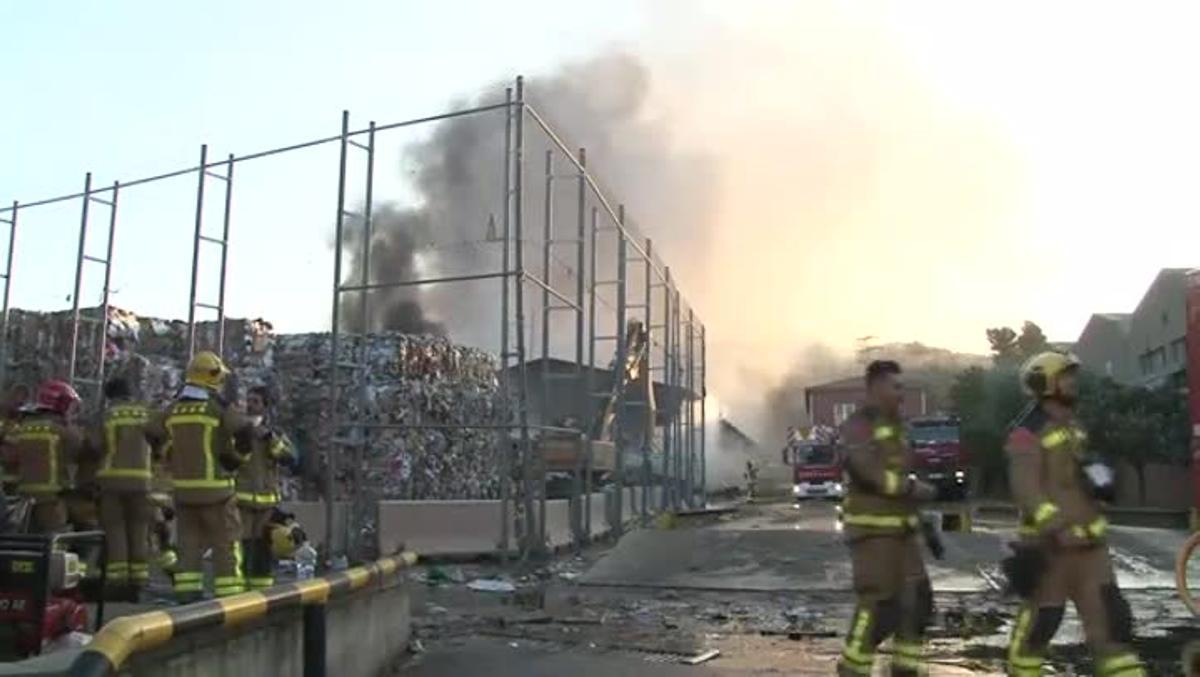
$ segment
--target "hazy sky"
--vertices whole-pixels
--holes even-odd
[[[1052,339],[1074,339],[1091,312],[1131,310],[1159,268],[1196,265],[1199,257],[1200,97],[1192,83],[1200,46],[1193,36],[1200,14],[1196,3],[1008,2],[618,2],[570,4],[547,2],[212,2],[197,4],[149,2],[6,2],[0,5],[5,69],[0,69],[0,203],[74,192],[90,169],[100,184],[188,166],[206,141],[214,155],[249,152],[336,133],[341,109],[351,109],[357,127],[434,113],[483,86],[521,72],[535,75],[615,46],[643,58],[651,72],[651,97],[645,115],[665,121],[677,146],[715,158],[719,179],[711,257],[676,262],[685,290],[708,322],[729,383],[740,373],[777,374],[802,345],[815,341],[845,348],[863,334],[983,352],[985,327],[1036,320]],[[330,147],[238,167],[229,302],[231,315],[269,316],[284,330],[327,327],[336,149]],[[188,177],[123,195],[115,272],[116,303],[147,313],[186,316],[195,179]],[[79,203],[23,212],[13,296],[16,306],[62,306],[71,288]],[[419,131],[388,138],[383,161],[397,167],[403,143],[423,137]],[[210,182],[209,225],[218,225],[221,187]],[[403,180],[382,174],[383,197],[403,195]]]

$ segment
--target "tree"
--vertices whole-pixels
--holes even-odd
[[[993,355],[993,360],[995,364],[1010,363],[1018,361],[1017,333],[1009,327],[999,327],[985,330]]]
[[[1016,339],[1017,349],[1021,359],[1023,360],[1050,349],[1050,345],[1043,332],[1038,325],[1030,321],[1025,321],[1023,325],[1020,336]]]
[[[1089,449],[1111,462],[1125,462],[1137,473],[1139,502],[1144,504],[1146,495],[1145,472],[1147,464],[1154,462],[1183,463],[1187,462],[1190,428],[1185,399],[1173,388],[1146,389],[1121,385],[1107,378],[1100,378],[1085,372],[1081,381],[1080,418],[1089,431]]]
[[[985,494],[1003,494],[1007,484],[1007,459],[1004,453],[1003,446],[1009,428],[1025,404],[1025,399],[1018,384],[1015,368],[1009,366],[989,369],[972,368],[960,373],[950,390],[950,397],[955,413],[959,416],[961,441],[970,456],[970,461],[979,479],[978,492]]]
[[[1040,326],[1031,321],[1025,321],[1019,334],[1010,327],[1002,327],[987,329],[986,333],[993,355],[993,362],[998,365],[1016,365],[1034,355],[1051,349],[1050,344]]]

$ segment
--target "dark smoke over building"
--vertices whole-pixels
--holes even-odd
[[[646,119],[645,109],[650,86],[648,71],[637,59],[625,54],[609,53],[581,63],[567,65],[555,74],[526,80],[527,98],[569,145],[587,147],[589,164],[613,200],[625,203],[632,220],[654,241],[663,261],[697,260],[708,243],[707,206],[714,189],[707,161],[675,152],[664,124]],[[428,139],[405,148],[399,168],[382,167],[376,173],[396,171],[407,177],[417,198],[414,205],[377,204],[373,214],[370,273],[372,283],[495,272],[501,270],[505,115],[500,111],[451,119],[438,124]],[[374,290],[369,293],[368,318],[363,318],[358,294],[344,296],[342,320],[348,330],[390,330],[448,335],[460,342],[495,350],[500,327],[500,281],[490,280]],[[544,157],[550,143],[527,117],[525,141],[525,257],[531,271],[540,263]],[[349,223],[346,230],[347,284],[362,282],[361,223]],[[554,193],[563,203],[556,213],[556,229],[575,229],[574,184]],[[495,83],[457,106],[461,108],[501,103],[507,83]],[[559,270],[551,274],[551,284],[564,293],[574,293],[571,275]],[[616,257],[600,255],[599,277],[610,276]],[[566,158],[558,157],[555,171],[565,174],[570,168]],[[533,290],[526,290],[529,310],[537,307]],[[529,322],[539,322],[538,313],[529,312]],[[551,352],[565,352],[565,346],[557,343]]]

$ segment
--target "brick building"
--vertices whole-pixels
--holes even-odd
[[[866,399],[866,387],[864,377],[856,376],[810,387],[805,389],[805,408],[810,425],[838,426],[855,411]],[[906,394],[902,409],[903,416],[908,417],[926,415],[929,399],[927,389],[920,384],[906,383]]]

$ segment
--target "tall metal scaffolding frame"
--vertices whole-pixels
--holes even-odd
[[[97,189],[88,175],[82,192],[0,208],[0,221],[9,227],[9,249],[3,276],[3,312],[0,318],[0,382],[12,360],[8,338],[9,308],[18,215],[28,209],[82,198],[72,317],[70,376],[74,382],[99,388],[103,382],[109,298],[119,194],[141,185],[197,174],[188,311],[187,357],[204,348],[225,354],[226,289],[235,164],[327,144],[339,144],[331,318],[328,410],[334,422],[331,439],[324,451],[325,542],[331,554],[343,532],[352,557],[364,552],[366,511],[361,493],[340,522],[334,507],[340,497],[337,482],[348,462],[355,489],[362,484],[366,453],[378,429],[471,428],[495,430],[500,479],[500,554],[507,556],[514,547],[524,556],[544,552],[548,541],[546,464],[534,454],[533,433],[574,435],[583,442],[571,488],[570,536],[578,546],[598,533],[592,514],[596,495],[606,500],[608,527],[619,535],[629,517],[647,518],[655,510],[677,510],[705,497],[705,331],[685,303],[669,269],[656,258],[656,247],[627,221],[625,206],[610,200],[592,174],[586,149],[568,146],[526,98],[524,79],[519,77],[502,102],[352,131],[347,111],[337,135],[211,162],[203,145],[198,165]],[[362,331],[370,331],[370,291],[487,280],[499,281],[501,299],[498,371],[503,415],[497,424],[432,424],[420,419],[404,424],[369,423],[344,410],[352,383],[366,379],[365,355],[346,355],[343,295],[357,293]],[[493,112],[504,113],[501,269],[408,280],[379,280],[371,269],[373,186],[378,132]],[[542,400],[547,399],[550,381],[559,380],[576,390],[580,426],[560,426],[544,418],[536,425],[531,422],[529,353],[541,354]],[[614,472],[604,494],[594,494],[594,434],[583,421],[616,390]],[[628,358],[627,323],[640,317],[646,328],[646,392],[627,398],[620,374]],[[534,146],[543,151],[541,229],[526,224],[527,180],[536,191],[525,156]],[[347,208],[347,165],[351,147],[366,151],[366,183],[361,214]],[[361,279],[344,280],[342,259],[348,227],[357,220],[362,224]],[[85,251],[92,205],[109,207],[106,254],[94,257]],[[81,308],[86,263],[105,267],[99,315],[93,316]],[[201,299],[202,248],[215,245],[220,251],[216,301]],[[209,179],[224,184],[220,236],[204,232]],[[81,326],[95,326],[99,333],[94,374],[80,372]],[[557,224],[558,215],[572,216],[572,209],[557,209],[555,187],[565,182],[575,188],[574,229]],[[217,314],[215,345],[201,345],[197,315],[203,309]],[[548,367],[556,348],[575,360],[571,373],[552,377]],[[572,326],[573,351],[555,341],[555,326]],[[611,358],[615,388],[604,388],[596,379]],[[526,245],[534,242],[540,229],[541,261],[526,261]],[[629,411],[643,407],[641,435],[634,435]],[[528,318],[540,316],[541,335],[534,337]],[[662,387],[661,409],[655,417],[655,386]],[[656,423],[661,432],[661,456],[656,444]],[[698,380],[694,342],[699,341]],[[554,321],[561,312],[569,321]]]

